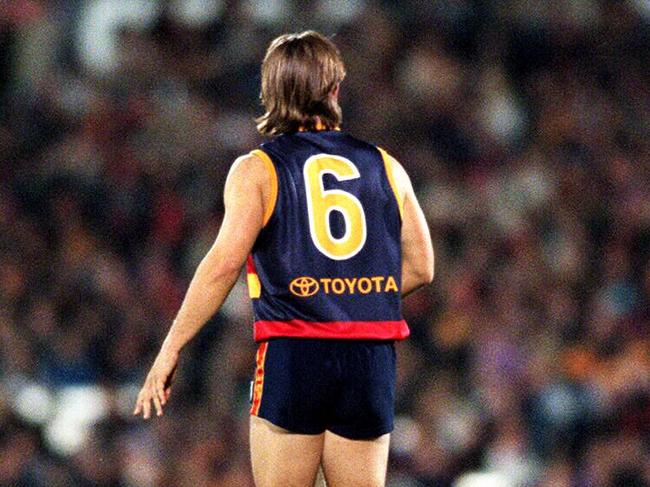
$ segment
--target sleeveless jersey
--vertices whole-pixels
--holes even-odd
[[[255,243],[247,265],[248,284],[255,316],[254,337],[257,342],[276,337],[302,337],[307,338],[401,340],[410,334],[401,314],[401,207],[387,155],[383,150],[337,130],[283,134],[252,152],[262,159],[273,176],[272,199],[265,224]]]

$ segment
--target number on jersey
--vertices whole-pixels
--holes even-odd
[[[358,168],[349,160],[339,156],[324,154],[318,154],[307,159],[303,170],[306,192],[310,232],[312,240],[319,251],[328,257],[335,260],[343,260],[351,258],[359,252],[365,244],[367,236],[367,228],[364,210],[359,200],[349,192],[337,189],[325,190],[323,180],[324,174],[332,174],[339,182],[359,178],[360,174]],[[344,234],[338,238],[333,236],[330,221],[330,213],[336,211],[343,217],[345,228]]]

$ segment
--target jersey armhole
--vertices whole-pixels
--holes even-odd
[[[400,216],[401,219],[403,219],[403,209],[404,203],[402,198],[400,197],[396,183],[393,173],[392,165],[389,154],[385,150],[378,146],[377,148],[381,155],[384,165],[388,181],[393,192],[397,203]]]
[[[257,149],[250,152],[250,154],[256,156],[262,160],[271,178],[271,190],[266,203],[266,210],[263,219],[263,227],[267,224],[273,214],[276,205],[278,193],[278,178],[276,169],[271,159],[267,153],[260,149]]]

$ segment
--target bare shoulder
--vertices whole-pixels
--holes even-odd
[[[267,162],[261,157],[254,152],[250,152],[237,158],[233,163],[230,168],[226,184],[227,186],[233,184],[258,185],[262,186],[270,181],[271,176]]]
[[[392,174],[400,197],[403,201],[412,191],[411,181],[406,171],[400,162],[392,156],[393,155],[388,154],[388,160],[391,166]]]
[[[259,200],[265,226],[272,215],[277,197],[278,187],[277,176],[274,165],[266,154],[260,151],[254,151],[236,159],[230,169],[225,187],[224,196],[227,207],[229,202],[240,203],[244,201],[248,204],[252,204]]]

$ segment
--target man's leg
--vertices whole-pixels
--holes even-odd
[[[255,416],[251,416],[250,431],[250,439],[252,466],[254,480],[257,487],[313,487],[323,451],[324,434],[316,435],[295,434],[278,427],[263,419]]]
[[[322,462],[324,472],[328,487],[383,487],[385,482],[388,458],[390,433],[375,439],[367,440],[350,440],[326,430],[324,442]]]

